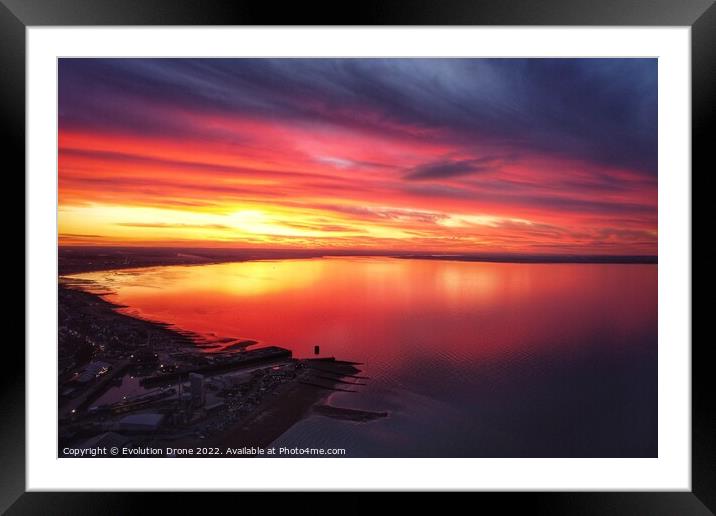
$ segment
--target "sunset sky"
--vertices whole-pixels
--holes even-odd
[[[657,254],[657,60],[645,59],[59,59],[59,237],[61,245],[140,245],[401,250],[405,251],[614,254]]]

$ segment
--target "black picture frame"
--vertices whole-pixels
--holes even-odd
[[[715,170],[712,147],[716,84],[716,7],[713,0],[477,0],[409,1],[365,0],[352,4],[338,3],[322,4],[258,2],[254,1],[215,2],[192,0],[0,0],[0,114],[6,161],[16,163],[17,170],[25,170],[25,28],[46,25],[468,25],[542,25],[691,26],[692,93],[692,167],[705,173]],[[515,510],[554,514],[695,515],[716,513],[716,413],[710,387],[712,371],[708,356],[709,341],[692,341],[692,488],[691,492],[479,493],[468,504],[475,507],[495,506],[508,514]],[[146,497],[162,496],[163,509],[170,512],[175,505],[185,512],[206,510],[205,503],[183,494],[161,495],[114,493],[29,493],[25,491],[25,350],[7,342],[4,371],[0,379],[0,510],[12,514],[123,514],[153,511]],[[351,512],[368,512],[375,502],[363,495],[352,494],[340,503]],[[417,494],[412,497],[425,509],[445,509],[443,503]],[[242,493],[241,504],[268,503],[267,495]],[[234,494],[214,493],[212,504],[237,501]],[[309,507],[325,494],[311,494],[300,506]],[[282,510],[272,496],[272,513]]]

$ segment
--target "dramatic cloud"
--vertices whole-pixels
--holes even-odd
[[[656,59],[61,59],[59,66],[59,175],[62,242],[85,242],[98,234],[97,243],[195,243],[423,249],[449,247],[466,250],[562,250],[643,254],[656,252],[657,66]],[[444,225],[445,221],[498,220],[497,224]]]
[[[451,160],[445,160],[423,164],[413,168],[406,176],[406,178],[413,179],[435,179],[446,178],[488,171],[497,171],[500,165],[508,161],[513,161],[514,157],[487,156],[479,158]]]

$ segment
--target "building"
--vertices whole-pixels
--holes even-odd
[[[193,406],[198,407],[203,406],[205,402],[205,395],[204,376],[196,373],[190,373],[189,376],[192,400]]]
[[[86,365],[80,374],[78,375],[77,380],[80,383],[87,383],[104,374],[106,374],[111,366],[111,364],[105,362],[99,361],[93,361]]]
[[[226,407],[226,403],[222,401],[219,401],[207,406],[206,411],[207,415],[211,415],[222,412],[224,411]]]
[[[159,361],[158,354],[149,349],[145,348],[141,348],[133,352],[130,358],[135,364],[148,366],[152,366],[156,365]]]
[[[164,415],[157,413],[139,413],[126,416],[119,421],[119,431],[140,432],[152,432],[157,430],[161,425],[164,419]]]

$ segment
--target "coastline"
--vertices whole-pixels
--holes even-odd
[[[122,307],[104,299],[101,293],[88,292],[77,285],[68,285],[58,280],[58,294],[60,317],[58,378],[60,398],[58,402],[59,415],[60,449],[69,444],[76,445],[111,434],[117,436],[116,426],[92,414],[96,408],[89,405],[102,396],[117,381],[128,375],[132,366],[131,358],[151,340],[151,349],[162,362],[179,351],[192,360],[207,354],[186,331],[175,329],[165,323],[138,318],[119,311]],[[171,431],[129,437],[142,446],[168,445],[238,447],[248,446],[265,447],[302,419],[313,413],[316,406],[325,407],[315,412],[326,416],[347,419],[345,415],[352,413],[352,421],[369,421],[383,415],[328,406],[324,403],[332,391],[346,390],[347,384],[364,385],[361,381],[352,379],[360,371],[354,363],[332,359],[292,358],[289,351],[289,359],[269,363],[253,372],[244,387],[243,396],[252,399],[251,403],[239,404],[227,397],[223,413],[199,416],[194,412],[190,421],[181,423]],[[71,398],[63,397],[63,381],[72,382],[82,364],[66,362],[67,356],[63,357],[68,337],[82,331],[86,340],[89,330],[83,326],[88,322],[102,338],[93,343],[89,363],[99,359],[108,365],[109,373],[90,384],[90,388]],[[161,410],[172,420],[172,407],[179,407],[172,396],[151,403],[136,412],[140,414],[146,410]],[[107,349],[107,345],[100,342],[122,342],[122,349]],[[289,373],[282,373],[278,380],[271,380],[279,366]],[[247,352],[236,350],[233,357]]]
[[[277,249],[243,249],[205,248],[190,249],[182,248],[167,248],[153,249],[138,247],[102,247],[60,246],[58,252],[58,277],[79,273],[178,265],[205,265],[234,262],[265,260],[306,259],[328,257],[378,257],[402,259],[441,260],[494,263],[625,264],[658,264],[658,256],[646,255],[553,255],[545,254],[519,255],[503,253],[498,254],[492,253],[398,252],[393,251],[329,250],[313,251]]]
[[[157,432],[129,436],[139,445],[203,447],[214,446],[218,448],[267,447],[295,424],[309,416],[329,417],[350,424],[360,424],[388,416],[388,413],[363,411],[326,404],[331,392],[358,389],[365,377],[361,377],[358,368],[350,369],[335,366],[346,362],[315,364],[315,359],[291,357],[278,363],[284,374],[272,363],[258,368],[264,376],[249,375],[241,388],[233,390],[217,413],[213,409],[218,403],[214,397],[198,408],[193,406],[188,417],[184,417],[185,405],[173,394],[144,406],[138,413],[149,411],[162,412],[170,421]],[[186,333],[159,321],[148,321],[120,312],[122,307],[104,299],[101,287],[94,292],[79,290],[83,286],[80,281],[73,289],[64,285],[60,276],[59,296],[70,291],[76,302],[87,308],[88,319],[102,327],[114,329],[135,328],[134,336],[123,340],[129,347],[125,353],[143,346],[148,334],[152,333],[152,351],[166,347],[166,353],[159,358],[163,364],[166,356],[175,354],[180,343],[190,360],[170,366],[179,368],[182,377],[190,372],[182,370],[195,357],[206,355],[206,350],[197,345]],[[100,420],[98,424],[75,437],[75,441],[102,434],[122,432]],[[299,257],[255,256],[237,260],[237,256],[226,256],[224,262],[207,262],[202,264],[269,259],[295,259]],[[180,264],[176,263],[161,264],[154,262],[143,265],[135,261],[114,270]],[[85,269],[91,271],[108,264],[92,260]],[[429,256],[422,259],[454,260],[454,255]],[[211,372],[205,375],[210,384],[215,374]],[[416,255],[392,257],[421,259]],[[155,369],[149,376],[168,371]],[[305,372],[316,364],[317,372]],[[75,422],[60,421],[60,430],[66,424]],[[181,265],[199,265],[195,258],[192,262]],[[192,371],[207,371],[197,366]],[[60,302],[60,311],[65,303]],[[241,353],[240,346],[235,351]],[[60,269],[67,275],[66,269]]]

